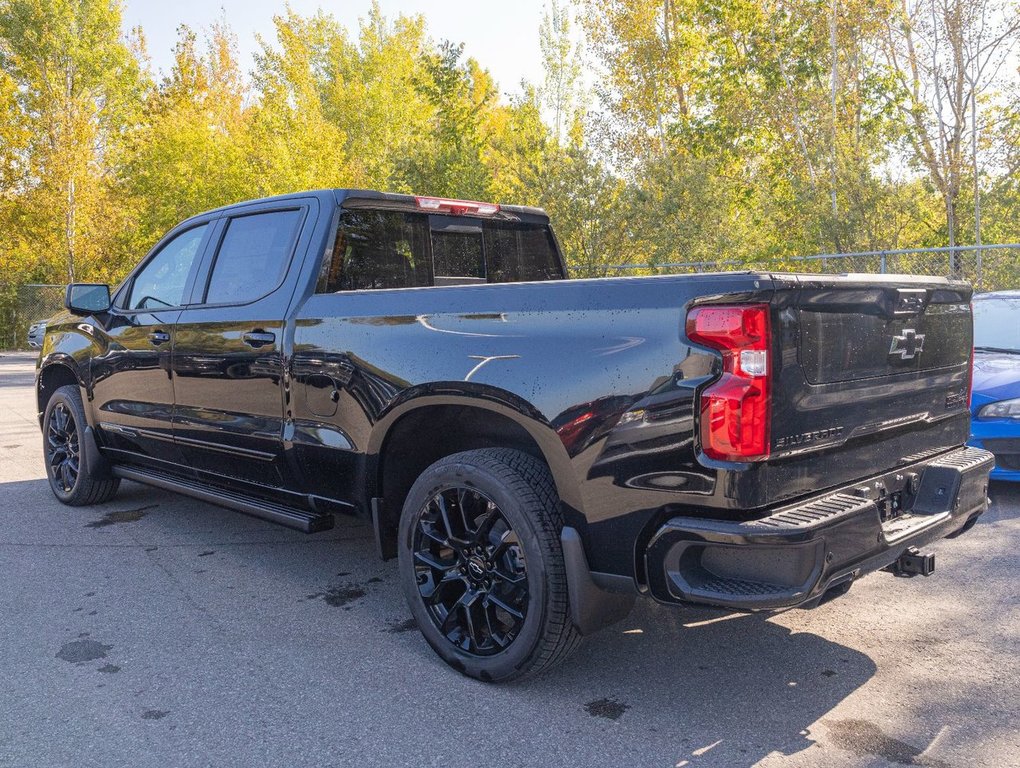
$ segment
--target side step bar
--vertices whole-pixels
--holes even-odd
[[[253,499],[238,493],[213,488],[159,471],[116,465],[110,469],[114,476],[189,496],[213,504],[237,511],[307,533],[323,531],[335,527],[333,514],[322,514],[296,509],[268,501]]]

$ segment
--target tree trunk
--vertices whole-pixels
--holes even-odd
[[[69,282],[73,283],[75,279],[75,183],[73,177],[68,180],[67,191],[67,210],[65,218],[65,232],[67,251],[67,260],[68,276]]]

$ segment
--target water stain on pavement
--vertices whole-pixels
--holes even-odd
[[[334,587],[327,591],[323,596],[323,600],[328,604],[334,607],[342,607],[365,596],[366,591],[357,585],[345,585],[338,587]]]
[[[630,705],[608,698],[603,698],[588,703],[584,705],[586,712],[593,717],[600,717],[612,720],[618,720],[630,706]]]
[[[136,522],[142,519],[148,510],[158,507],[157,503],[130,510],[121,510],[110,512],[105,515],[100,519],[87,524],[85,527],[92,528],[100,528],[118,524]]]
[[[143,712],[141,716],[143,720],[158,720],[166,717],[169,713],[169,711],[158,710],[154,709],[148,709]]]
[[[843,719],[845,720],[823,721],[831,736],[834,744],[841,749],[862,757],[876,756],[898,765],[922,765],[934,768],[947,768],[947,763],[926,757],[920,761],[916,760],[925,751],[887,735],[875,724],[864,719]]]
[[[389,633],[401,633],[411,631],[417,629],[417,622],[412,618],[401,621],[390,622],[388,627],[385,631]]]
[[[111,664],[107,664],[103,666],[98,668],[97,671],[101,673],[108,674],[113,674],[119,672],[121,669],[121,667],[116,665]]]
[[[79,638],[81,639],[64,644],[55,656],[70,663],[82,663],[105,658],[113,646],[100,643],[94,640]]]
[[[354,584],[348,584],[329,588],[326,592],[314,593],[306,595],[307,600],[321,599],[330,606],[337,607],[344,607],[353,602],[365,596],[366,592],[360,585]]]

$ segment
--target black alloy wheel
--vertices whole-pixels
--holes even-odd
[[[491,448],[461,452],[441,458],[421,473],[404,500],[398,535],[398,550],[401,585],[410,610],[425,640],[446,663],[464,675],[488,682],[501,682],[536,674],[559,663],[575,649],[581,639],[571,618],[560,532],[563,527],[561,506],[549,468],[540,458],[515,449]]]
[[[59,489],[68,494],[72,492],[77,481],[80,469],[80,442],[76,423],[66,403],[58,402],[52,410],[48,424],[46,436],[47,460],[52,473],[53,481]]]
[[[462,486],[442,489],[430,499],[418,520],[413,545],[416,578],[420,594],[435,627],[454,645],[470,655],[489,656],[507,648],[519,634],[528,610],[528,586],[526,561],[518,537],[496,504],[478,489]]]
[[[88,436],[85,432],[87,424],[79,388],[74,385],[65,385],[54,391],[46,406],[43,423],[44,452],[47,476],[51,489],[58,500],[67,505],[76,506],[96,504],[110,500],[119,488],[120,480],[111,476],[101,457],[93,456],[90,463],[86,440]],[[94,442],[88,443],[93,451],[97,450]]]

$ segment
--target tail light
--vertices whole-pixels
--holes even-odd
[[[768,457],[770,445],[770,331],[769,308],[767,304],[719,305],[697,307],[687,315],[686,334],[692,342],[720,351],[723,359],[723,373],[720,379],[704,389],[701,395],[701,442],[704,453],[714,459],[732,461],[750,461]]]
[[[471,214],[480,215],[494,215],[500,211],[500,205],[482,202],[432,197],[423,197],[419,196],[415,198],[418,208],[425,210],[443,213],[451,213],[455,215]]]

